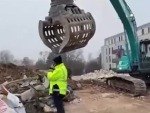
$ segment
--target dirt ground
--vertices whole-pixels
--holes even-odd
[[[91,87],[86,87],[82,90],[79,90],[74,93],[81,99],[77,99],[70,103],[65,104],[66,113],[149,113],[150,111],[150,102],[146,101],[150,98],[148,97],[139,97],[137,98],[126,95],[119,93],[115,93],[117,92],[109,90],[105,90],[101,87],[97,87],[93,86],[94,87],[89,86]]]

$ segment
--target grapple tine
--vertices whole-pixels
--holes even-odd
[[[90,13],[86,13],[75,5],[73,4],[73,0],[53,0],[51,4],[50,12],[48,17],[46,17],[44,21],[39,20],[39,33],[42,40],[44,44],[52,50],[52,52],[57,53],[57,54],[66,52],[81,48],[86,46],[91,38],[92,38],[95,32],[96,28],[94,19]]]

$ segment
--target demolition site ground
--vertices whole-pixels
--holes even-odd
[[[84,84],[84,83],[82,84],[83,88],[84,89],[75,91],[75,94],[79,97],[78,101],[77,99],[75,100],[71,103],[67,103],[65,107],[67,112],[68,113],[106,113],[148,113],[150,110],[150,95],[138,97],[133,97],[129,95],[127,95],[115,90],[112,90],[111,88],[104,86],[97,86],[89,84]]]
[[[79,77],[73,77],[72,86],[75,90],[74,91],[77,98],[70,102],[64,102],[66,113],[149,113],[150,109],[150,94],[148,89],[147,95],[143,96],[135,97],[132,96],[127,93],[123,93],[122,91],[115,89],[112,88],[104,84],[98,84],[100,85],[94,84],[91,80],[90,82],[85,80],[78,80],[80,79],[80,75]],[[22,79],[25,74],[27,77],[31,77],[36,76],[37,70],[29,68],[22,66],[18,66],[11,64],[8,65],[0,65],[0,74],[1,78],[0,80],[0,84],[5,82],[6,81],[13,81],[18,79]],[[97,78],[95,75],[99,75],[97,74],[100,73],[102,74],[102,70],[101,72],[96,72],[85,75],[84,74],[84,78],[88,78],[90,76]],[[105,72],[104,72],[103,74],[110,74]],[[18,91],[13,89],[13,92]],[[73,82],[75,80],[78,82]]]

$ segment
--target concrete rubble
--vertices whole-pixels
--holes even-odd
[[[1,75],[0,83],[1,85],[5,85],[9,91],[17,96],[21,99],[25,106],[29,111],[26,113],[28,113],[32,112],[32,113],[36,113],[37,110],[35,108],[34,111],[30,111],[30,107],[34,105],[35,103],[39,105],[36,105],[40,107],[37,107],[41,109],[45,112],[56,112],[56,110],[53,106],[53,102],[51,98],[51,96],[49,96],[48,91],[49,82],[45,76],[43,76],[44,83],[41,83],[39,79],[38,74],[46,75],[44,74],[46,73],[41,73],[41,71],[39,71],[33,68],[29,67],[22,66],[18,66],[13,64],[0,64],[0,77]],[[67,96],[64,100],[64,101],[69,102],[75,99],[75,98],[72,91],[71,91],[70,95]],[[70,81],[70,82],[74,84],[76,88],[76,86],[81,87],[80,84],[77,84]],[[37,102],[38,100],[38,104]],[[28,108],[29,106],[29,110]],[[33,110],[32,108],[31,110]]]
[[[103,69],[99,70],[95,70],[94,72],[85,74],[77,77],[73,77],[74,80],[84,80],[97,79],[101,79],[105,77],[106,79],[106,77],[110,77],[116,75],[116,73],[110,70],[111,71],[105,70],[101,70]]]
[[[42,109],[42,111],[50,113],[53,112],[53,113],[57,111],[56,110],[53,106],[53,101],[51,97],[52,96],[49,96],[47,87],[44,86],[47,86],[47,80],[45,80],[45,82],[41,84],[38,83],[38,79],[37,81],[36,78],[37,77],[28,78],[24,77],[23,79],[15,80],[16,81],[5,82],[3,85],[5,84],[8,88],[9,90],[13,91],[15,95],[19,97],[24,104],[25,107],[27,111],[27,113],[37,113],[37,111]],[[75,97],[72,97],[75,95],[69,94],[72,96],[68,96],[65,100],[70,101],[74,100]],[[29,110],[32,104],[32,107],[35,103],[37,107],[38,106],[39,109],[34,109],[34,112]],[[15,90],[13,89],[15,86]],[[37,82],[35,82],[36,80]],[[32,108],[31,110],[33,110]]]
[[[110,70],[111,71],[105,70],[101,70],[103,69],[99,70],[95,70],[94,72],[85,74],[80,76],[73,76],[73,80],[77,81],[84,80],[82,81],[87,80],[98,80],[109,77],[116,75],[116,73]]]
[[[79,81],[82,80],[101,80],[108,77],[118,76],[122,75],[120,76],[124,75],[122,76],[130,76],[127,74],[119,74],[111,70],[106,70],[100,69],[102,70],[96,70],[93,72],[81,75],[82,76],[73,76],[73,80]]]

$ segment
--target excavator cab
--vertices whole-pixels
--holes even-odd
[[[53,53],[59,54],[81,48],[86,46],[95,33],[96,27],[94,19],[90,12],[86,13],[85,12],[85,11],[81,9],[77,6],[75,5],[73,0],[51,0],[51,7],[49,12],[49,16],[46,17],[45,20],[40,20],[39,23],[39,33],[40,37],[45,45],[51,49]]]
[[[150,68],[150,40],[148,39],[144,39],[146,40],[140,40],[140,65],[141,71],[144,70],[142,71],[149,72]]]
[[[131,70],[129,57],[127,55],[123,55],[120,59],[118,64],[117,65],[117,71],[116,69],[117,73],[129,73]]]

